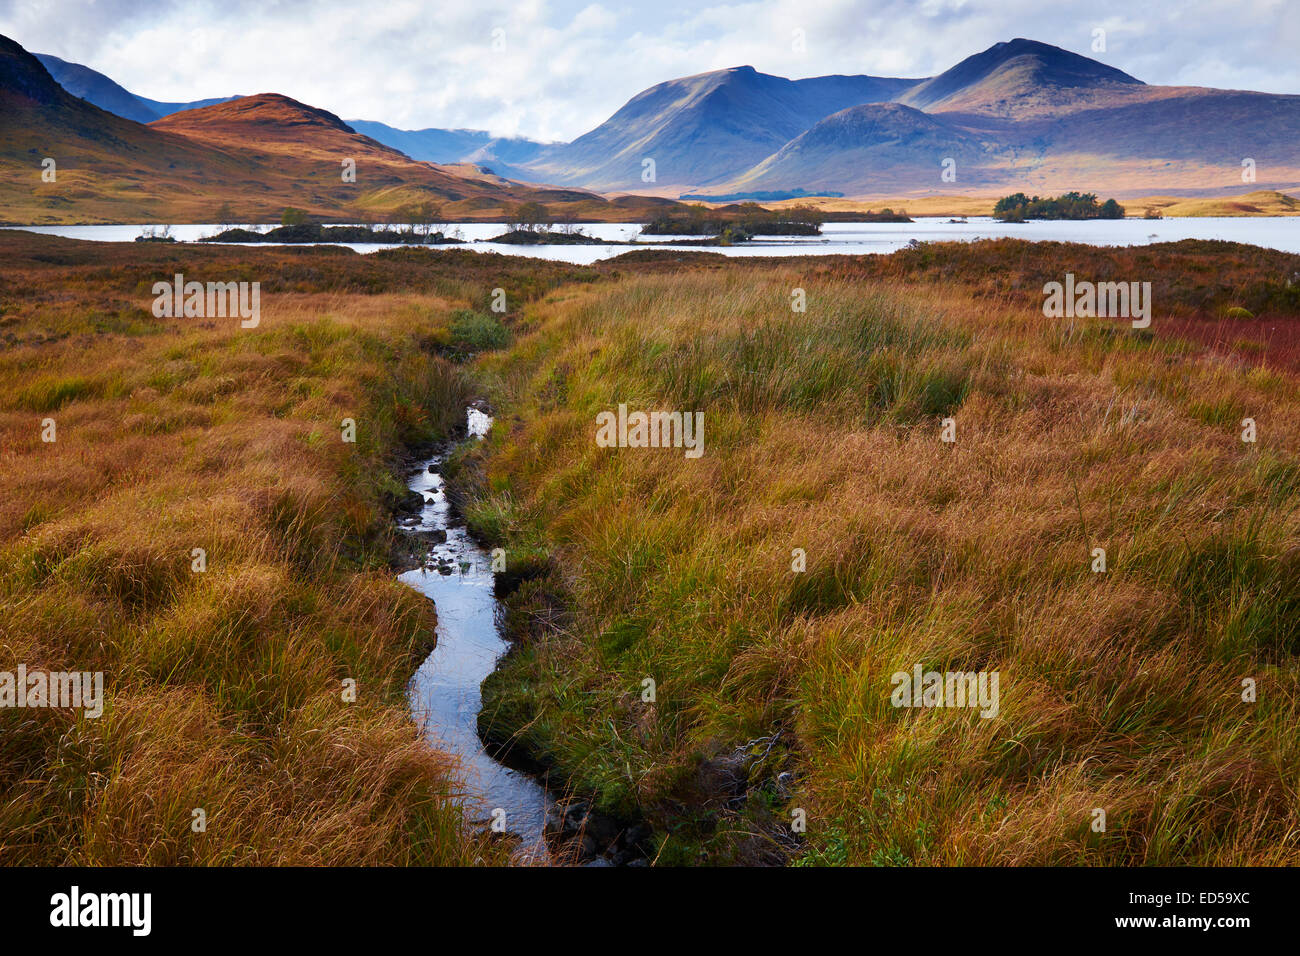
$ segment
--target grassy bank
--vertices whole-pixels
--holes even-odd
[[[512,350],[480,362],[505,411],[481,454],[462,463],[461,480],[478,488],[468,509],[472,528],[504,547],[522,583],[510,599],[518,650],[485,688],[487,729],[548,757],[609,810],[655,822],[661,862],[777,862],[877,864],[1296,864],[1300,615],[1300,409],[1296,375],[1259,351],[1224,349],[1161,329],[1161,310],[1149,335],[1106,321],[1045,319],[1029,284],[1042,254],[1082,276],[1105,255],[1120,270],[1100,276],[1166,280],[1180,322],[1217,322],[1219,306],[1254,295],[1276,326],[1296,326],[1285,275],[1239,246],[1188,251],[1216,269],[1178,283],[1179,249],[1117,251],[980,244],[872,258],[675,268],[560,290],[525,309]],[[623,403],[631,408],[704,412],[705,454],[691,461],[678,449],[596,447],[595,415]],[[999,672],[1001,706],[991,719],[969,709],[891,707],[892,673],[924,670]],[[1243,444],[1240,421],[1256,420],[1259,441]],[[807,313],[791,312],[793,288],[806,289]],[[956,442],[940,439],[945,417],[955,419]],[[806,833],[791,832],[796,809],[806,815]],[[1106,549],[1106,571],[1094,571],[1096,547]],[[1258,698],[1242,700],[1247,677]]]
[[[397,582],[389,566],[393,504],[406,490],[396,470],[403,448],[437,439],[462,422],[471,387],[462,370],[445,357],[475,338],[474,307],[488,295],[466,269],[397,257],[384,264],[340,250],[262,251],[116,247],[0,233],[6,265],[0,292],[0,482],[0,670],[103,671],[106,703],[98,720],[75,710],[0,708],[0,855],[6,864],[461,864],[502,861],[501,852],[465,835],[454,764],[423,743],[407,712],[403,687],[433,640],[434,612],[424,598]],[[155,319],[150,285],[179,271],[194,279],[263,281],[260,325],[243,330],[236,319]],[[356,443],[343,442],[343,419],[355,420]],[[41,440],[49,419],[55,441]]]

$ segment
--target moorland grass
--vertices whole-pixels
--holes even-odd
[[[1276,864],[1297,862],[1300,593],[1300,406],[1294,373],[1105,322],[1057,321],[975,282],[885,283],[853,274],[907,267],[908,258],[861,265],[783,262],[733,271],[645,275],[553,294],[527,307],[511,350],[480,361],[510,413],[460,469],[475,529],[511,553],[548,554],[550,571],[511,597],[518,650],[485,686],[485,727],[545,754],[611,811],[645,815],[658,826],[660,862],[791,860],[811,864]],[[617,406],[705,412],[705,455],[692,462],[678,449],[596,447],[595,414]],[[892,672],[998,670],[1001,708],[991,720],[969,709],[904,710],[891,707]],[[792,288],[806,288],[807,313],[790,310]],[[1245,416],[1261,429],[1254,445],[1239,438]],[[793,810],[806,811],[807,834],[790,834]],[[956,442],[940,440],[944,417],[955,419]],[[1107,571],[1093,572],[1094,548],[1106,549]],[[1258,700],[1243,701],[1243,679],[1254,679]],[[1106,810],[1105,832],[1092,829],[1095,808]]]
[[[267,280],[260,327],[245,331],[236,321],[153,319],[139,290],[176,263],[119,249],[117,263],[11,264],[3,278],[6,348],[0,359],[0,428],[4,493],[0,510],[0,669],[103,671],[106,703],[98,720],[72,710],[0,708],[0,858],[7,864],[461,864],[504,861],[503,850],[471,835],[463,822],[456,763],[426,746],[408,714],[404,692],[411,673],[432,644],[434,617],[427,600],[396,581],[389,565],[392,501],[406,490],[396,468],[402,449],[449,435],[474,393],[466,375],[437,352],[455,310],[479,303],[453,275],[428,276],[422,290],[381,295],[346,288],[366,284],[370,263],[270,257],[241,262],[240,277]],[[103,330],[104,307],[138,316],[138,330]],[[220,270],[227,258],[198,255],[176,268]],[[356,421],[356,443],[342,441],[344,418]],[[44,419],[54,419],[56,441],[41,441]],[[51,244],[75,260],[79,244]],[[355,681],[355,702],[346,701],[344,680]],[[315,267],[294,278],[295,262]],[[195,570],[197,548],[207,568]]]
[[[403,491],[394,452],[443,433],[486,388],[498,420],[486,444],[447,463],[472,529],[507,548],[508,629],[519,648],[485,687],[485,730],[520,740],[608,809],[655,823],[658,862],[937,863],[1295,863],[1297,853],[1297,410],[1290,285],[1296,257],[1198,244],[1131,250],[997,243],[922,248],[893,256],[764,261],[638,252],[592,267],[430,250],[144,248],[0,233],[0,667],[104,670],[109,700],[99,720],[60,710],[0,710],[0,854],[6,863],[473,863],[505,859],[462,827],[454,764],[425,746],[409,719],[402,690],[433,632],[428,604],[391,576],[388,503]],[[1155,279],[1177,316],[1143,334],[1101,322],[1044,320],[1034,285],[1063,272]],[[173,274],[262,282],[262,326],[151,317],[150,283]],[[913,667],[1000,671],[999,715],[890,707],[890,673]],[[596,448],[594,415],[618,404],[705,412],[704,451]],[[1226,348],[1197,332],[1233,304],[1258,314]],[[1259,441],[1240,442],[1240,418],[1258,422]],[[340,441],[342,418],[356,419],[357,444]],[[509,314],[490,313],[495,288],[506,290]],[[807,834],[790,833],[794,809],[807,812]],[[40,441],[44,418],[56,420],[58,442]],[[792,289],[806,290],[807,312],[791,312]],[[1095,547],[1107,549],[1108,571],[1091,571]],[[343,679],[357,680],[357,703],[342,701]],[[208,570],[193,572],[193,548],[205,549]]]

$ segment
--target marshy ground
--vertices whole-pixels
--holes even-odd
[[[612,816],[651,825],[658,863],[948,864],[1280,864],[1297,862],[1300,605],[1300,256],[1200,241],[1128,250],[1009,241],[921,246],[886,257],[755,260],[640,251],[589,268],[458,251],[206,248],[94,243],[0,232],[0,655],[31,667],[104,671],[109,703],[98,721],[61,710],[0,710],[0,847],[9,863],[502,863],[503,850],[462,828],[454,762],[426,748],[407,714],[404,689],[433,632],[431,611],[390,570],[403,454],[446,436],[477,397],[497,414],[491,435],[447,470],[472,531],[509,556],[508,628],[518,647],[485,686],[484,733],[516,742]],[[1147,331],[1119,321],[1044,318],[1041,287],[1065,274],[1152,283],[1155,316]],[[261,281],[262,321],[152,317],[150,286],[178,271],[199,279]],[[704,455],[692,461],[678,449],[597,447],[595,415],[619,406],[704,412]],[[924,669],[1000,673],[999,713],[891,707],[891,673]],[[343,419],[356,421],[356,443],[340,440]],[[206,809],[206,832],[191,829],[193,809]]]

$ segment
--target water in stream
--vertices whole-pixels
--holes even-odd
[[[545,789],[529,775],[504,766],[486,752],[477,734],[477,718],[481,706],[480,687],[508,646],[501,633],[500,607],[494,595],[490,556],[470,538],[462,522],[451,514],[441,473],[443,454],[432,457],[407,484],[425,496],[426,502],[418,521],[403,526],[418,532],[446,530],[447,542],[433,545],[424,567],[403,573],[399,579],[434,601],[437,614],[436,647],[414,675],[409,691],[412,710],[431,744],[460,758],[462,778],[470,792],[468,820],[486,826],[497,809],[505,811],[505,828],[521,837],[520,855],[536,863],[549,858],[543,832],[547,813],[553,802]],[[467,411],[470,440],[484,436],[492,419],[473,407]],[[446,575],[437,569],[450,563],[454,570]]]

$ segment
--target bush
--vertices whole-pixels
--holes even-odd
[[[495,316],[480,312],[462,309],[455,312],[452,317],[451,332],[453,345],[463,351],[477,352],[503,348],[508,344],[509,338],[508,332]]]

